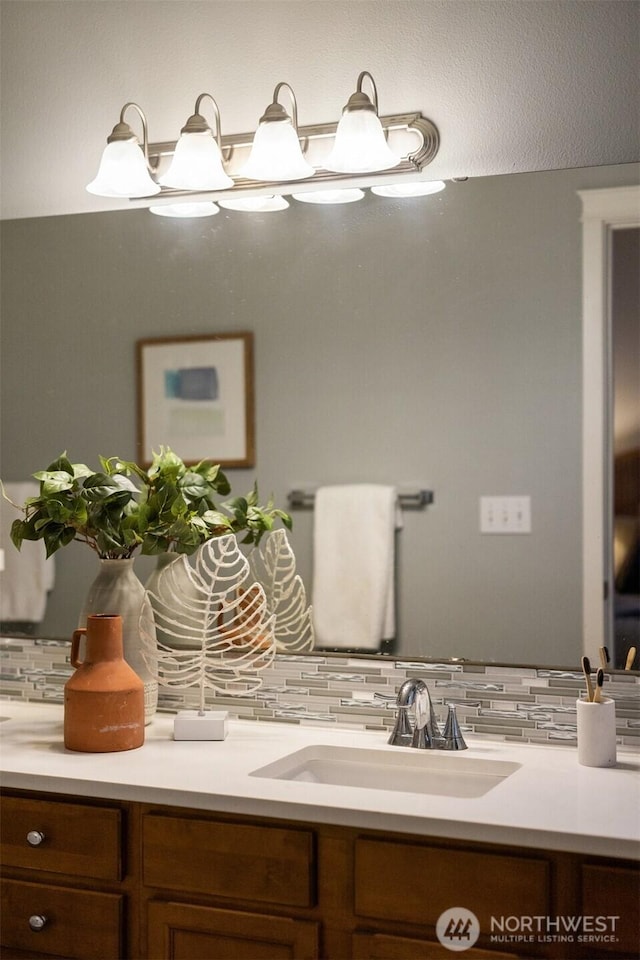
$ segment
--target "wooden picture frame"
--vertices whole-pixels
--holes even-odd
[[[160,446],[169,447],[188,465],[207,458],[225,468],[254,466],[255,453],[253,350],[253,333],[242,332],[143,339],[136,341],[138,454],[141,463],[148,466]]]

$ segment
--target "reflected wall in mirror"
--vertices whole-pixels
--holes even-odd
[[[206,221],[168,220],[140,210],[6,222],[3,226],[3,478],[21,480],[66,449],[73,459],[96,465],[98,454],[135,458],[135,341],[140,338],[252,330],[255,337],[256,469],[231,471],[233,492],[248,490],[257,477],[261,492],[285,507],[288,490],[334,483],[374,482],[434,491],[435,503],[426,510],[405,513],[398,550],[398,655],[567,666],[577,664],[582,649],[581,488],[581,236],[579,190],[638,183],[638,165],[487,177],[452,184],[435,196],[403,201],[372,196],[343,207],[292,205],[285,213],[256,215],[227,211]],[[71,545],[56,557],[56,583],[39,633],[67,637],[95,569],[81,545]],[[479,500],[485,496],[525,495],[531,497],[532,533],[498,537],[479,532]],[[301,576],[311,586],[312,514],[296,511],[291,539]]]
[[[640,650],[640,309],[640,227],[614,230],[611,241],[611,368],[613,376],[612,397],[612,493],[610,506],[613,524],[612,577],[612,647],[615,652],[616,666],[624,666],[631,647]]]

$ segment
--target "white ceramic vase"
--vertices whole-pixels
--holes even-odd
[[[155,622],[163,623],[163,619],[171,618],[171,611],[158,598],[160,577],[164,570],[172,563],[180,559],[181,555],[173,551],[158,555],[155,569],[151,573],[145,583],[145,588],[150,595],[150,601],[154,611],[159,612]],[[199,645],[195,640],[192,644],[186,639],[174,636],[163,630],[160,626],[156,625],[156,636],[159,643],[170,649],[196,649]],[[174,578],[183,598],[199,596],[198,595],[181,564],[174,573]]]
[[[144,683],[145,724],[149,723],[156,712],[158,696],[157,669],[155,665],[156,643],[156,633],[152,608],[144,586],[134,572],[134,559],[101,559],[98,575],[90,587],[79,618],[78,627],[86,627],[87,617],[92,614],[105,614],[118,615],[122,618],[124,659]]]

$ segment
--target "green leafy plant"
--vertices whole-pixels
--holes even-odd
[[[47,557],[74,540],[85,543],[103,559],[129,559],[138,551],[147,556],[168,552],[191,554],[207,540],[224,534],[246,532],[242,543],[258,543],[264,533],[272,529],[279,519],[290,530],[292,520],[287,513],[275,507],[271,500],[265,505],[259,505],[257,486],[248,494],[216,505],[214,497],[230,494],[229,481],[218,465],[206,460],[189,467],[168,448],[162,447],[146,470],[135,463],[115,457],[100,459],[101,471],[94,471],[82,463],[72,463],[65,452],[44,470],[33,475],[40,483],[39,494],[26,500],[22,508],[25,518],[15,520],[11,529],[12,542],[19,550],[24,540],[44,540]]]

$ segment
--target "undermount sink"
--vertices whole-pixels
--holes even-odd
[[[462,798],[476,798],[484,795],[520,768],[520,763],[471,757],[455,752],[396,749],[384,750],[323,745],[314,745],[299,750],[254,771],[250,775],[256,777],[340,786],[386,790]]]

